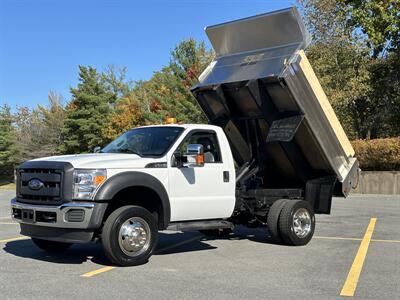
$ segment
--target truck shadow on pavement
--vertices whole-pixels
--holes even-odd
[[[210,236],[204,236],[204,237],[203,241],[216,240],[247,240],[253,242],[267,244],[273,244],[271,245],[277,244],[271,238],[267,229],[265,228],[249,228],[242,226],[236,226],[234,232],[233,232],[227,236],[216,237]]]
[[[202,235],[196,232],[159,233],[159,241],[154,255],[166,255],[182,253],[217,249],[218,248],[207,243],[214,240],[247,240],[260,243],[270,243],[266,229],[248,229],[243,227],[239,227],[232,233],[228,236],[224,237],[217,237]],[[88,261],[101,265],[111,265],[103,252],[101,244],[76,244],[67,250],[61,253],[52,253],[46,252],[36,247],[30,239],[9,242],[5,244],[3,250],[8,253],[19,257],[60,264],[81,264]]]
[[[54,263],[61,264],[81,264],[87,261],[92,261],[95,263],[103,265],[109,265],[109,263],[102,251],[101,245],[97,244],[77,244],[72,246],[72,247],[61,253],[52,253],[43,251],[34,245],[32,241],[28,239],[29,240],[23,240],[8,242],[3,249],[6,252],[19,257]]]

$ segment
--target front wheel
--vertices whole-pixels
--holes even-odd
[[[115,264],[121,266],[133,266],[146,263],[153,252],[156,245],[158,234],[158,229],[157,224],[152,214],[147,210],[141,207],[135,206],[123,206],[112,212],[105,222],[102,233],[102,242],[104,251],[109,260]]]
[[[67,249],[72,245],[71,243],[67,243],[54,241],[40,239],[36,238],[32,238],[33,243],[39,248],[48,252],[53,252],[57,253],[58,252],[62,252]]]
[[[291,200],[287,201],[283,207],[279,216],[279,229],[281,237],[286,244],[298,246],[305,245],[310,241],[314,233],[315,227],[315,219],[314,212],[310,204],[303,200]]]

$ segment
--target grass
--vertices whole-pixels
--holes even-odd
[[[8,189],[6,190],[15,188],[15,184],[13,183],[13,179],[11,175],[8,175],[0,174],[0,188],[1,190]]]
[[[7,183],[9,184],[0,185],[0,190],[15,190],[16,188],[15,184],[13,183]]]

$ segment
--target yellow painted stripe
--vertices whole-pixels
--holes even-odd
[[[362,240],[359,248],[343,287],[340,294],[342,296],[346,296],[353,297],[357,286],[362,269],[367,253],[376,222],[377,218],[371,218],[368,227]]]
[[[356,241],[360,241],[363,239],[359,238],[345,237],[336,237],[320,236],[314,236],[313,238],[317,239],[321,239],[336,240],[347,240]]]
[[[96,275],[102,273],[109,271],[115,268],[116,267],[111,266],[108,266],[95,270],[85,273],[80,276],[85,277],[91,277]]]
[[[5,243],[15,241],[21,240],[30,239],[29,237],[25,236],[18,236],[20,237],[16,237],[0,240],[0,243]]]

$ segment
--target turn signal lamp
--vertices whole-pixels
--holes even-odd
[[[204,155],[203,153],[201,154],[197,154],[196,157],[196,165],[200,166],[204,165]]]

